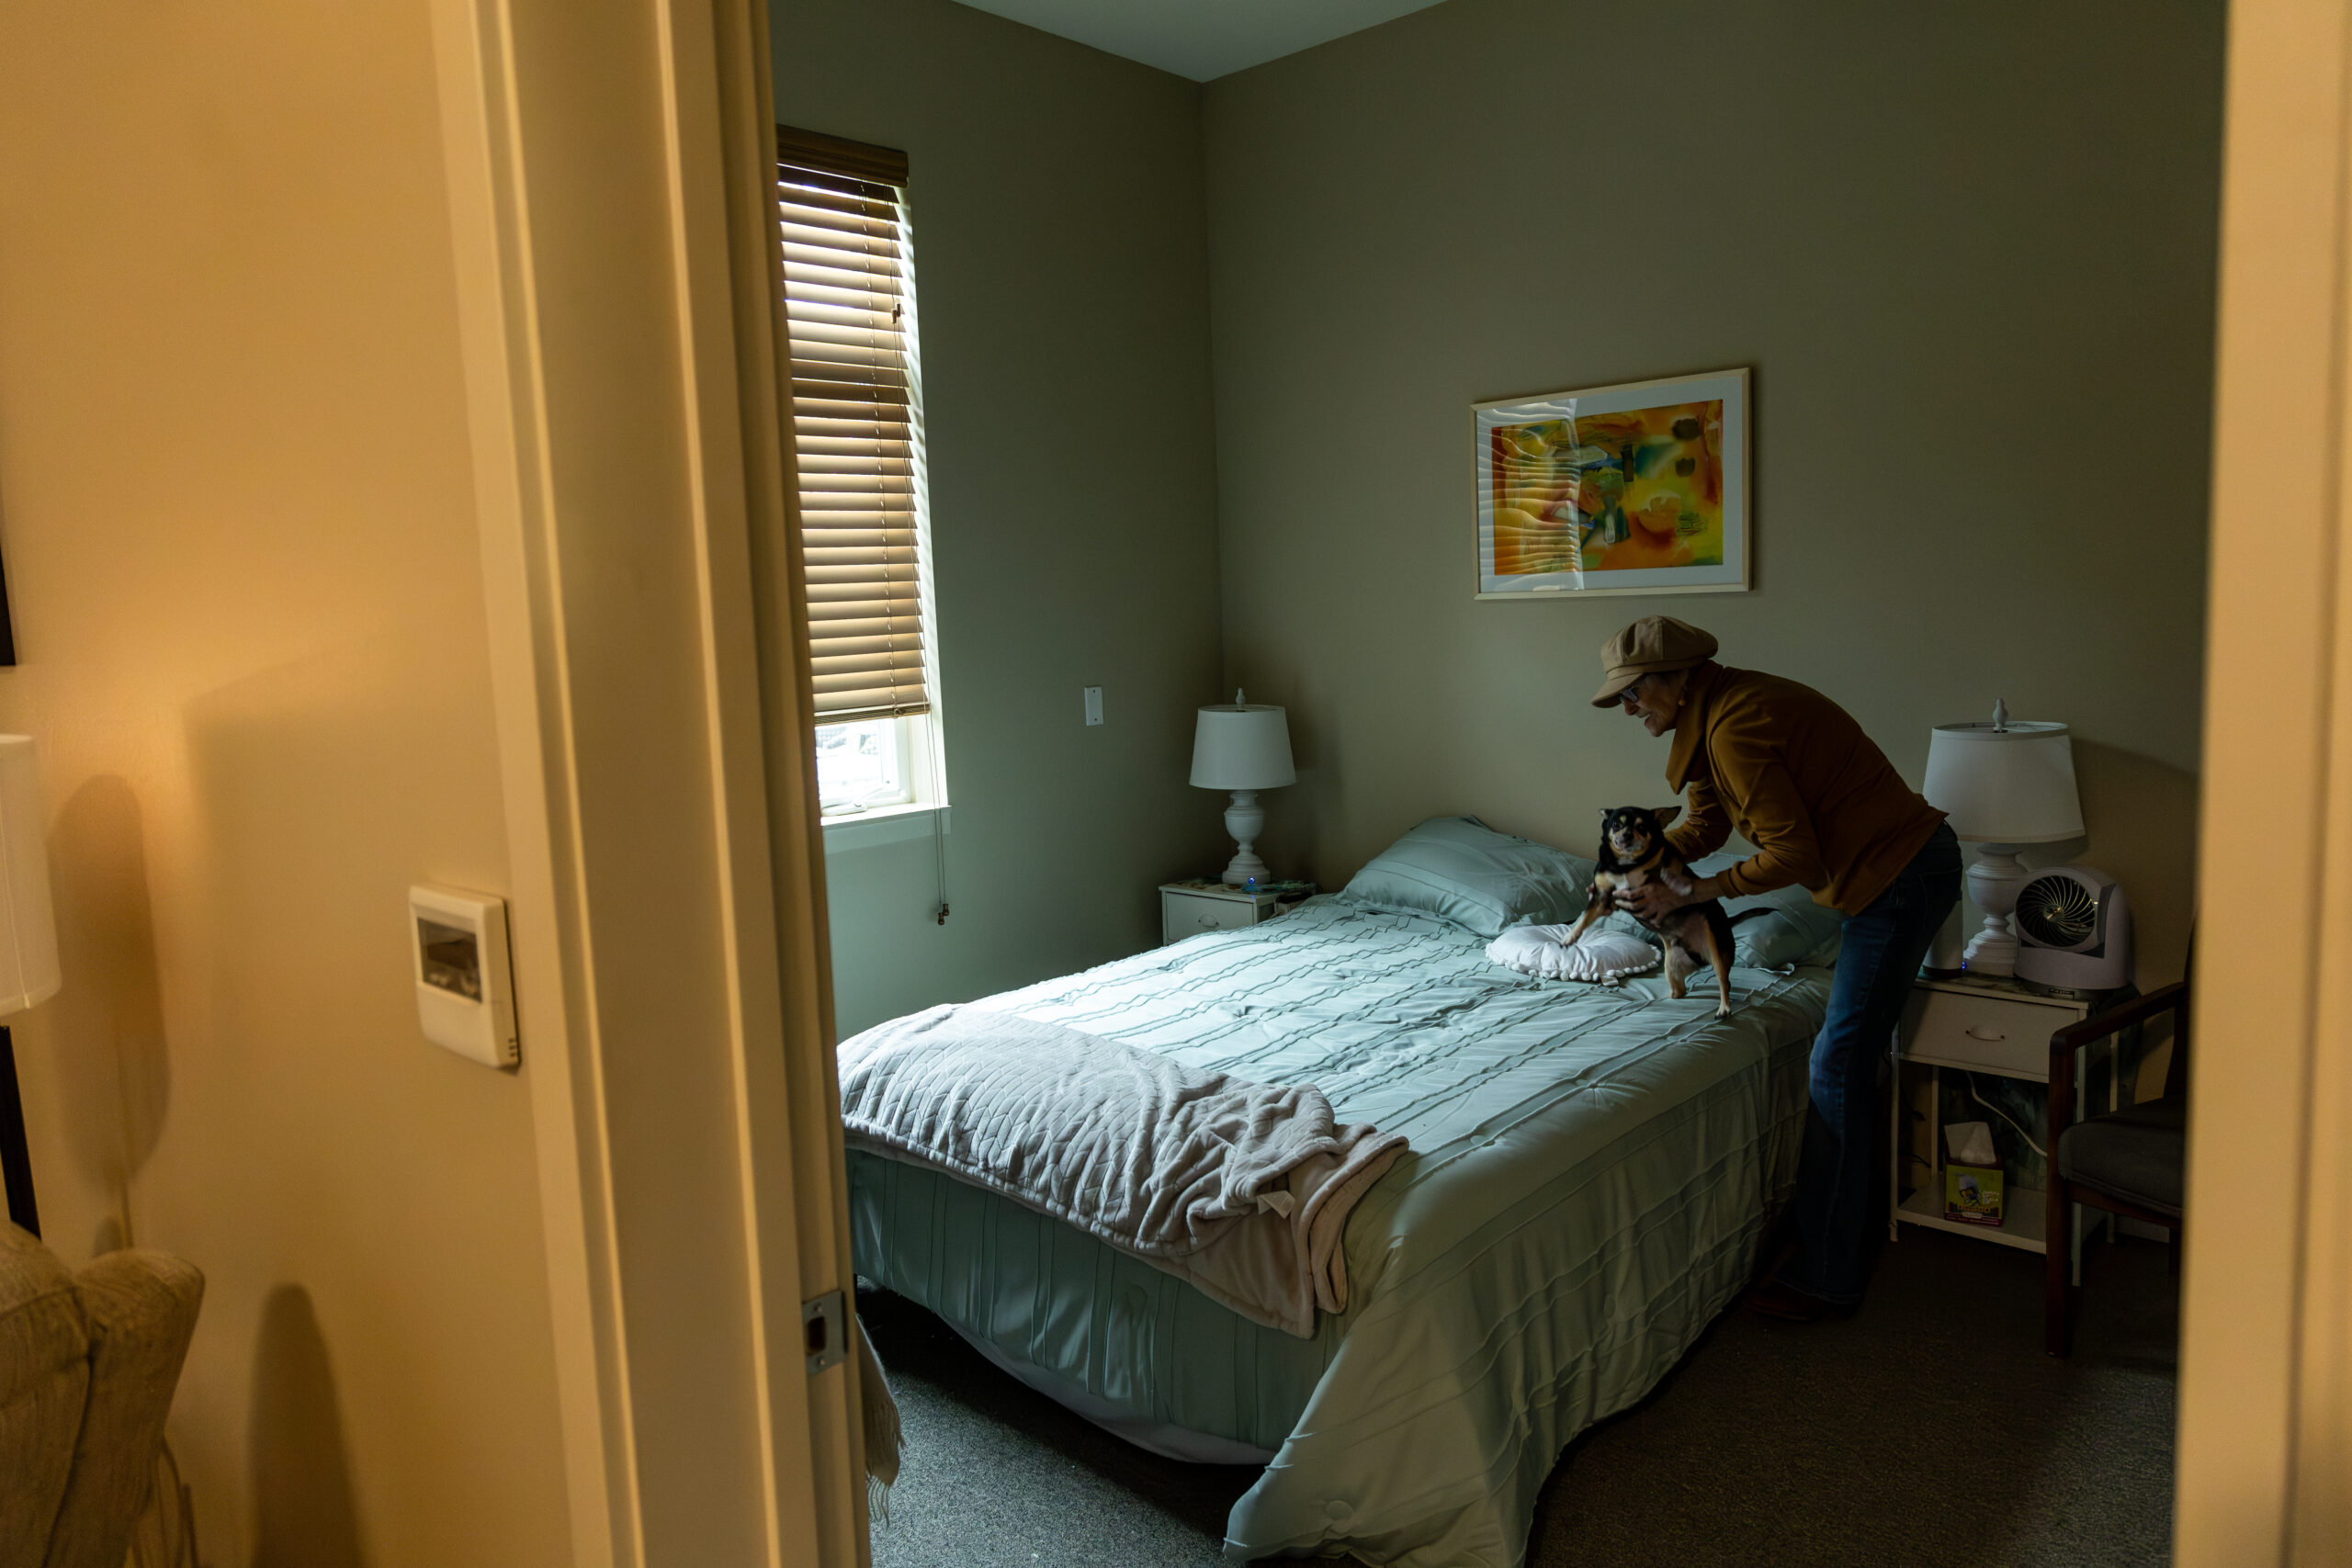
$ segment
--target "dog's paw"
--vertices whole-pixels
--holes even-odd
[[[1732,1010],[1728,1004],[1719,1003],[1715,1012],[1715,1017],[1719,1020],[1726,1019],[1731,1015]]]

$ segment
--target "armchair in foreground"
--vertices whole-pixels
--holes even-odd
[[[0,1409],[11,1416],[0,1425],[0,1563],[39,1563],[44,1568],[123,1568],[134,1532],[156,1488],[163,1429],[200,1306],[204,1279],[192,1265],[164,1253],[136,1250],[108,1252],[73,1271],[25,1230],[0,1221]],[[164,1508],[183,1507],[179,1498],[164,1497]]]

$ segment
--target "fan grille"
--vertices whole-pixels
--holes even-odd
[[[2089,940],[2097,931],[2098,900],[2089,888],[2070,876],[2050,875],[2034,879],[2021,891],[2015,916],[2020,931],[2038,945],[2059,949],[2072,949]]]

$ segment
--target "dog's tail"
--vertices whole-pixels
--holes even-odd
[[[1760,917],[1776,911],[1769,906],[1750,908],[1728,917],[1728,925],[1735,926],[1747,919]]]

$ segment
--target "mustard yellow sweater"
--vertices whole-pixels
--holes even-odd
[[[1668,834],[1669,842],[1688,860],[1719,849],[1735,829],[1758,848],[1758,853],[1719,874],[1724,887],[1736,894],[1753,895],[1794,883],[1810,890],[1816,902],[1853,916],[1872,904],[1926,843],[1944,816],[1910,788],[1851,717],[1824,695],[1791,680],[1708,662],[1693,669],[1673,735],[1666,777],[1676,792],[1687,791],[1687,816]]]

